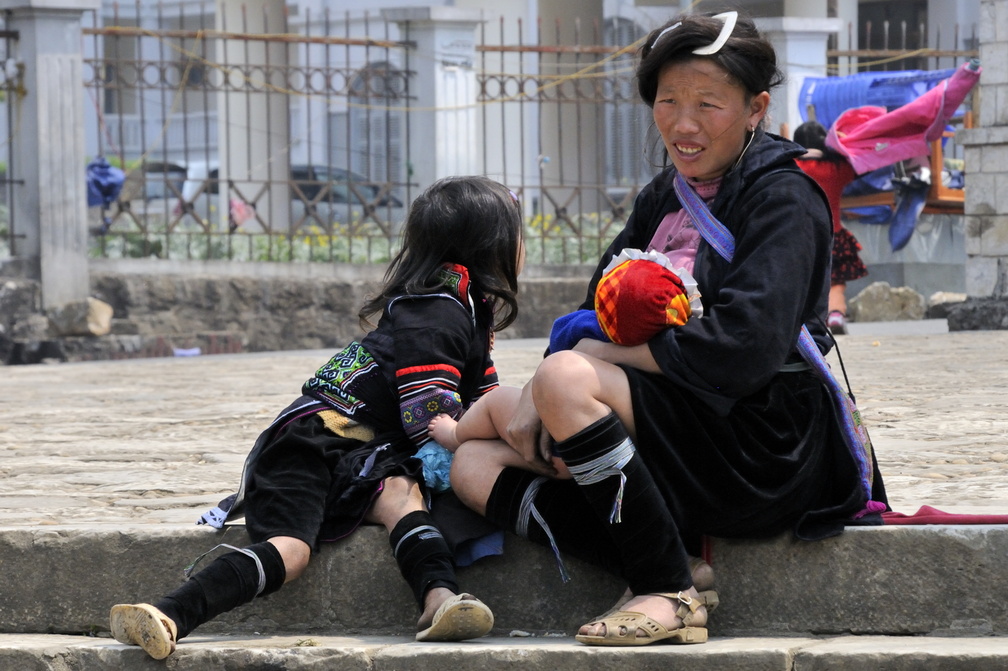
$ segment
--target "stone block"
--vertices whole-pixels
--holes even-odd
[[[977,255],[968,257],[966,264],[966,293],[971,297],[985,297],[993,295],[999,276],[998,260],[995,258]]]
[[[913,320],[922,320],[926,312],[924,296],[908,287],[891,287],[887,282],[873,282],[849,301],[848,308],[848,315],[853,322],[863,322]]]
[[[973,148],[965,153],[964,159],[967,166],[982,166],[983,174],[1001,174],[1008,173],[1008,144],[1000,143],[995,143]],[[969,184],[970,177],[966,177]]]
[[[1008,84],[1008,41],[992,41],[984,42],[981,38],[980,55],[983,70],[981,81],[981,86]],[[1001,9],[1000,13],[1003,20],[1008,20],[1008,13]]]
[[[16,320],[41,311],[41,291],[38,281],[23,279],[0,279],[0,325],[9,329]]]
[[[946,317],[950,331],[995,330],[1008,329],[1008,299],[982,298],[969,298],[964,302],[950,306]]]
[[[986,256],[1003,257],[1008,256],[1008,208],[997,215],[985,218],[988,224],[981,237],[981,244],[980,253]],[[1005,185],[1008,189],[1008,179]]]
[[[113,313],[113,309],[111,305],[93,297],[89,297],[84,301],[75,302],[47,311],[51,327],[55,335],[62,336],[74,336],[87,335],[100,336],[108,334],[111,330],[111,324]]]
[[[950,309],[956,305],[965,301],[967,297],[965,293],[951,292],[937,292],[928,297],[927,304],[927,319],[939,319],[946,318]]]
[[[997,41],[997,26],[995,17],[997,16],[997,5],[989,0],[982,0],[979,7],[978,28],[978,40],[984,44],[990,44]]]
[[[10,337],[21,340],[40,340],[45,339],[49,336],[50,322],[44,315],[38,314],[29,314],[14,322],[10,330]]]
[[[996,204],[997,200],[995,174],[986,173],[969,174],[968,181],[968,187],[965,191],[964,211],[969,215],[990,215],[996,213]]]

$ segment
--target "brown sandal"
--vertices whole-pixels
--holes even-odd
[[[675,615],[683,621],[681,627],[670,630],[643,613],[631,611],[619,611],[608,616],[592,621],[587,624],[603,624],[607,631],[601,636],[578,635],[574,638],[579,642],[590,645],[613,646],[641,646],[663,641],[682,644],[706,642],[708,636],[706,627],[690,626],[696,618],[696,611],[704,605],[699,600],[679,592],[679,593],[659,593],[655,595],[676,600],[681,604]],[[638,636],[638,631],[644,632],[645,636]]]
[[[177,628],[174,622],[158,609],[148,604],[119,604],[112,607],[110,613],[110,626],[113,637],[120,643],[140,646],[150,656],[156,660],[166,659],[176,648]]]

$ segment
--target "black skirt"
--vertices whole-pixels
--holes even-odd
[[[799,538],[816,539],[840,533],[846,521],[863,508],[866,499],[861,489],[854,460],[849,454],[836,421],[827,388],[810,372],[780,373],[760,391],[737,402],[727,417],[718,415],[705,404],[676,386],[666,377],[625,367],[630,384],[639,453],[649,468],[685,540],[704,535],[729,538],[770,536],[792,529]],[[880,477],[877,485],[884,498]]]
[[[254,452],[246,469],[244,510],[246,527],[252,542],[259,542],[275,536],[290,536],[300,539],[317,551],[320,542],[337,540],[349,534],[361,524],[366,513],[381,490],[382,481],[389,476],[402,475],[412,477],[423,487],[422,464],[408,451],[380,438],[366,442],[340,436],[327,429],[316,412],[273,427],[259,439],[265,443]]]

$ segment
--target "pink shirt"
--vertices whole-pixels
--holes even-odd
[[[657,251],[666,255],[671,262],[674,268],[684,268],[688,273],[693,273],[696,255],[701,237],[684,208],[678,211],[666,214],[660,223],[650,243],[645,251]],[[690,182],[705,201],[709,203],[715,196],[721,183],[721,177],[705,182]]]

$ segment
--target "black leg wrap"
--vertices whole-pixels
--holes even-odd
[[[431,589],[437,587],[444,587],[457,594],[459,592],[452,555],[444,538],[430,514],[425,511],[415,511],[404,516],[396,525],[390,534],[389,541],[401,573],[414,592],[415,598],[422,612],[426,593]]]
[[[286,571],[280,553],[271,543],[263,542],[244,548],[248,552],[253,553],[259,561],[240,551],[233,551],[220,556],[178,588],[153,605],[174,621],[178,629],[178,639],[185,637],[198,626],[221,614],[251,601],[257,596],[263,596],[277,591],[283,584],[286,578]]]
[[[593,514],[600,521],[620,556],[621,574],[635,594],[676,591],[692,587],[687,555],[674,520],[649,471],[631,443],[625,429],[615,414],[611,414],[556,445],[556,449],[571,471],[590,508],[584,514]]]
[[[608,533],[596,517],[588,508],[588,504],[575,482],[568,480],[548,480],[540,486],[534,500],[534,505],[550,530],[558,547],[561,551],[615,573],[619,572],[620,562],[618,553],[608,538]],[[495,483],[486,504],[486,518],[497,525],[543,546],[550,547],[549,536],[545,528],[534,519],[521,519],[524,513],[522,504],[525,493],[539,475],[519,468],[505,468]]]

